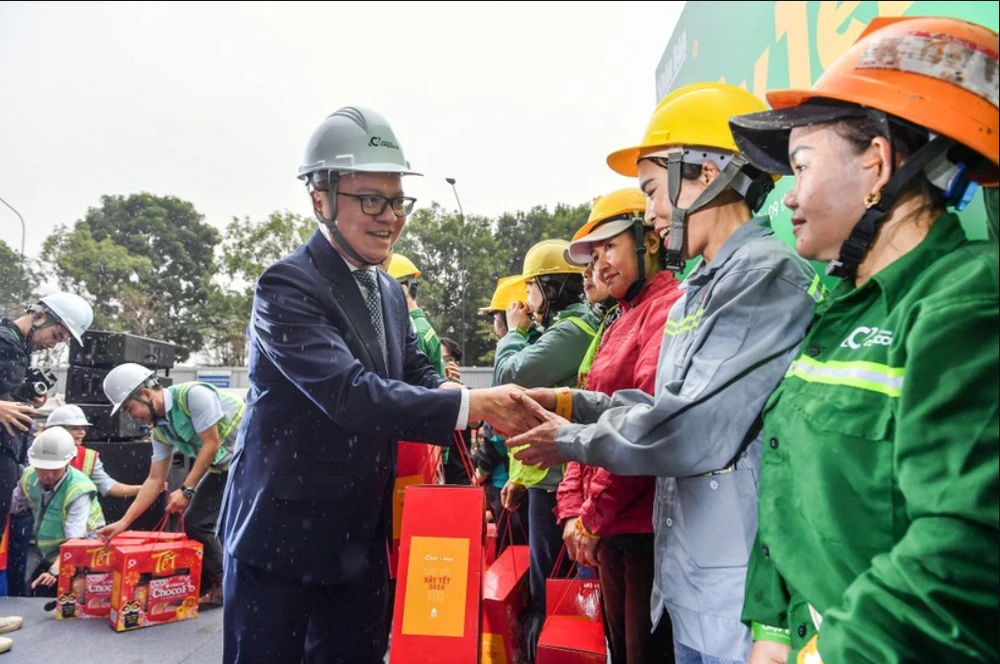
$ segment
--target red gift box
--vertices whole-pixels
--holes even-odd
[[[449,486],[409,486],[407,490],[401,534],[399,576],[395,601],[390,662],[394,664],[467,664],[478,661],[480,608],[483,568],[485,493],[481,487]]]
[[[600,586],[596,579],[547,579],[546,584],[546,619],[539,637],[536,654],[536,664],[605,664],[607,654],[601,607]]]
[[[56,616],[56,620],[77,619],[107,618],[110,613],[113,576],[112,567],[113,559],[111,550],[102,540],[92,539],[70,539],[60,545]]]
[[[112,542],[114,575],[109,622],[116,631],[125,631],[151,625],[163,624],[197,617],[203,554],[203,544],[192,540],[181,540],[170,542],[140,543],[128,539]]]
[[[129,541],[131,543],[141,543],[164,542],[186,540],[188,536],[183,532],[145,531],[128,530],[123,532],[114,538],[112,543]]]
[[[483,578],[481,657],[482,664],[511,664],[520,661],[518,618],[528,601],[528,573],[530,561],[529,547],[525,545],[512,545],[507,547],[495,562],[486,571]]]
[[[406,487],[414,485],[436,485],[441,466],[442,454],[442,447],[429,444],[399,441],[397,451],[397,477],[394,484],[393,505],[393,539],[389,554],[390,578],[396,578],[397,573],[404,501]]]

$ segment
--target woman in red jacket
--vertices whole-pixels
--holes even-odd
[[[582,565],[598,565],[613,664],[628,664],[673,662],[672,632],[668,616],[664,615],[654,632],[651,624],[650,603],[654,573],[654,542],[652,517],[655,489],[655,477],[619,476],[599,468],[570,462],[558,490],[556,515],[564,529],[564,539],[570,556]],[[603,334],[586,379],[586,389],[609,393],[634,387],[653,394],[658,357],[667,315],[681,293],[673,273],[663,269],[660,237],[644,222],[645,198],[639,188],[620,189],[596,200],[588,222],[578,231],[568,251],[571,262],[588,264],[618,302],[620,316],[610,325],[603,326]]]

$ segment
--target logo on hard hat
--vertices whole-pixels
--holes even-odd
[[[389,140],[383,139],[378,136],[373,136],[369,142],[369,147],[384,147],[396,150],[400,149],[398,145]]]

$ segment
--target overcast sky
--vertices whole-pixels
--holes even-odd
[[[655,104],[655,70],[684,2],[500,3],[206,3],[0,3],[0,196],[19,210],[27,222],[27,253],[34,256],[56,224],[76,221],[105,194],[155,193],[187,199],[214,225],[222,229],[233,216],[260,218],[277,209],[309,214],[308,200],[295,174],[311,131],[334,109],[353,104],[370,106],[387,115],[410,163],[426,177],[404,180],[421,207],[436,201],[454,209],[454,196],[444,177],[454,177],[466,214],[494,215],[539,204],[578,203],[633,181],[614,174],[603,161],[609,152],[638,141]],[[12,212],[0,205],[0,237],[15,249],[20,245],[20,225]]]

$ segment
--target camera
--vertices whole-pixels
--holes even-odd
[[[15,397],[23,401],[29,401],[36,398],[44,396],[54,387],[57,381],[57,376],[50,369],[31,367],[27,371],[25,380],[21,387],[14,394]]]

